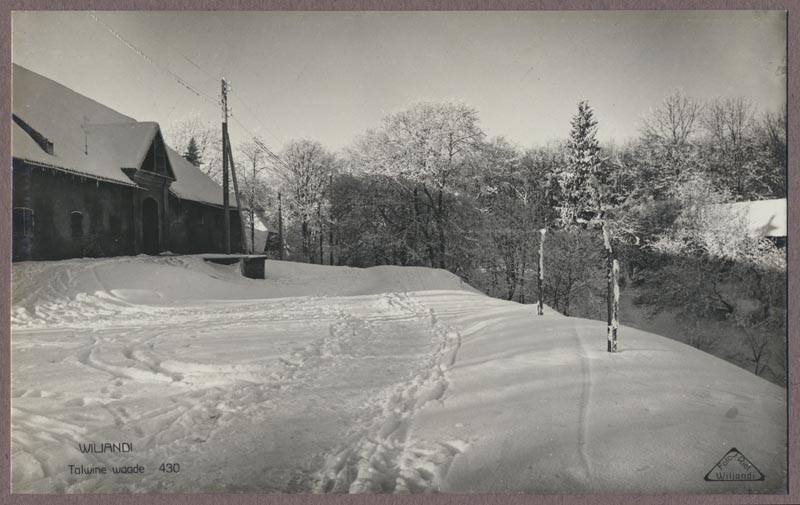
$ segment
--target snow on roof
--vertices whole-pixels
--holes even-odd
[[[191,200],[221,206],[223,205],[223,195],[222,188],[212,179],[198,168],[193,165],[171,148],[167,147],[168,157],[176,179],[171,185],[170,190],[178,198]],[[231,208],[235,207],[235,198],[231,197]]]
[[[733,214],[738,214],[746,215],[749,230],[753,235],[771,237],[785,237],[787,234],[787,202],[785,198],[783,199],[777,199],[739,202],[721,205]]]
[[[131,186],[136,186],[121,168],[139,168],[159,128],[156,122],[139,122],[76,92],[50,79],[15,64],[13,68],[13,113],[53,143],[53,154],[48,154],[15,122],[12,127],[12,157],[93,178]],[[213,180],[167,146],[168,156],[176,179],[170,190],[179,198],[222,206],[222,190]]]
[[[85,126],[86,141],[90,164],[99,167],[137,168],[141,166],[153,140],[158,131],[158,124],[154,122],[135,122],[133,123],[101,124],[93,124]]]

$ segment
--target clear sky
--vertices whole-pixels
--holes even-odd
[[[219,122],[220,76],[232,82],[231,104],[235,118],[277,150],[290,138],[314,138],[333,150],[342,148],[367,129],[377,126],[385,112],[396,112],[416,101],[459,100],[477,108],[485,133],[504,136],[525,148],[567,135],[577,101],[587,98],[595,111],[601,140],[624,140],[637,134],[641,117],[677,88],[699,99],[742,95],[766,111],[785,107],[786,78],[778,69],[785,64],[785,14],[781,12],[297,12],[16,12],[13,16],[13,61],[137,119],[158,121],[163,127],[196,113],[210,122]],[[232,141],[243,140],[251,135],[231,119]],[[175,75],[206,96],[200,97],[180,84]]]

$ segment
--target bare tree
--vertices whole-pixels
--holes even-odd
[[[222,183],[222,156],[221,133],[219,125],[204,122],[198,115],[194,115],[172,123],[163,132],[166,142],[181,154],[187,149],[192,138],[195,140],[198,155],[202,162],[199,168],[218,183]]]
[[[255,219],[257,213],[264,210],[269,193],[269,186],[265,176],[270,167],[267,161],[267,155],[255,139],[239,145],[237,149],[240,160],[237,164],[240,169],[240,194],[249,217],[250,231],[250,242],[251,252],[255,252]]]
[[[742,97],[732,99],[718,99],[709,104],[703,118],[703,122],[709,138],[709,149],[712,153],[712,168],[727,184],[736,194],[742,197],[749,197],[749,191],[757,181],[759,174],[750,161],[751,157],[754,123],[754,109],[751,103]]]
[[[313,218],[321,213],[324,192],[329,180],[330,175],[335,169],[336,161],[334,155],[329,152],[318,142],[306,139],[290,141],[281,154],[282,162],[274,165],[283,187],[283,194],[290,204],[290,208],[295,218],[299,220],[301,225],[302,248],[303,256],[309,261],[313,261],[311,224]]]
[[[641,147],[637,162],[641,168],[640,180],[645,181],[650,191],[657,195],[662,194],[675,184],[683,180],[691,170],[696,167],[697,153],[695,138],[700,126],[702,107],[700,103],[678,91],[666,97],[661,104],[643,119],[641,130]]]
[[[652,139],[661,145],[678,147],[686,145],[697,129],[702,110],[701,104],[692,98],[685,95],[681,91],[676,91],[665,98],[662,103],[643,120],[642,132],[646,138]]]
[[[787,130],[788,119],[786,110],[779,112],[765,112],[759,119],[755,128],[755,134],[759,149],[758,166],[763,175],[760,180],[764,188],[766,194],[776,198],[785,197],[787,193],[787,176],[786,172],[788,167]]]

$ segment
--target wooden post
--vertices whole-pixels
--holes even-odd
[[[251,248],[251,253],[255,253],[255,227],[254,223],[255,217],[255,209],[253,208],[255,205],[255,189],[257,184],[256,179],[257,172],[256,171],[256,165],[254,162],[253,167],[253,172],[252,187],[250,195],[250,207],[249,211],[250,215]]]
[[[230,168],[234,189],[238,213],[240,225],[240,238],[242,250],[243,252],[247,252],[246,241],[246,229],[244,223],[240,197],[236,175],[235,166],[230,145],[230,140],[228,136],[226,144],[228,148],[227,156],[229,157]]]
[[[605,223],[603,223],[602,228],[604,247],[606,251],[607,297],[607,352],[617,352],[618,305],[619,289],[617,280],[619,268],[618,263],[613,257],[613,251],[610,233]]]
[[[544,265],[544,244],[546,229],[544,228],[539,230],[540,234],[539,252],[538,271],[538,297],[537,312],[539,316],[543,315],[543,287]]]

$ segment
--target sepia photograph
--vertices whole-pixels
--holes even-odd
[[[2,196],[10,208],[10,487],[14,495],[276,493],[286,494],[785,495],[789,488],[787,25],[785,10],[536,11],[17,11],[11,13],[10,186]]]

